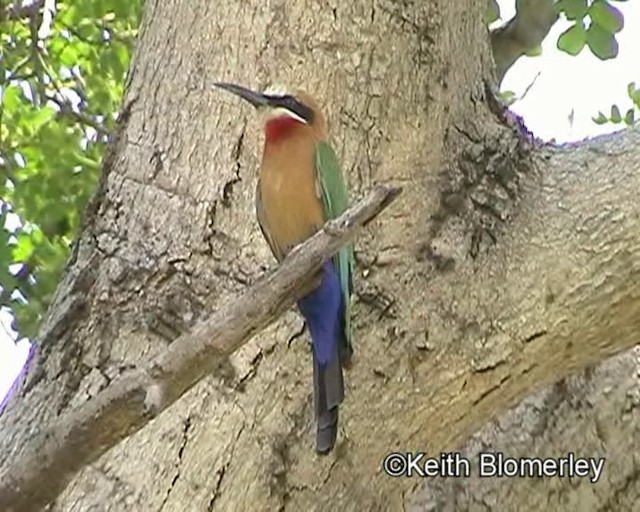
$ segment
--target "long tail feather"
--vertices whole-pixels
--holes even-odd
[[[336,440],[338,423],[338,407],[344,397],[344,386],[341,361],[345,359],[344,320],[344,305],[338,275],[332,262],[328,261],[323,267],[320,286],[298,301],[298,305],[308,325],[312,340],[313,354],[314,406],[317,424],[316,449],[318,453],[325,454],[332,450]]]
[[[335,358],[325,365],[320,365],[314,353],[313,362],[314,402],[317,423],[316,442],[316,451],[321,454],[327,454],[333,449],[337,437],[339,405],[344,397],[344,387],[342,369],[339,358]]]

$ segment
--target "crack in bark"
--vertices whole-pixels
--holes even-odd
[[[497,383],[481,393],[481,394],[478,398],[474,399],[472,403],[472,407],[474,407],[484,400],[493,393],[501,388],[503,384],[504,384],[511,379],[511,375],[506,375]]]
[[[231,445],[229,458],[216,473],[217,480],[213,490],[213,494],[209,501],[207,509],[208,512],[212,512],[214,508],[215,504],[221,493],[220,491],[223,480],[230,465],[234,458],[235,451],[237,442],[244,431],[246,427],[246,423],[243,421]],[[242,408],[236,404],[239,408],[242,412]]]
[[[302,321],[301,327],[290,336],[287,341],[287,348],[289,349],[294,341],[298,339],[304,335],[305,330],[307,326],[305,321]]]
[[[154,147],[151,155],[148,162],[152,165],[152,170],[148,177],[151,180],[155,180],[164,167],[165,152],[158,147]]]
[[[530,343],[548,334],[548,331],[545,329],[542,330],[534,333],[526,337],[523,341],[525,343]]]
[[[503,365],[507,362],[505,358],[500,358],[493,361],[480,360],[472,359],[471,364],[472,367],[476,373],[485,373],[493,370]]]
[[[249,369],[246,374],[241,377],[234,387],[237,391],[244,392],[247,383],[255,376],[260,365],[264,359],[266,353],[272,352],[275,348],[275,344],[270,351],[263,351],[263,349],[260,349],[257,354],[253,357],[249,363]]]
[[[227,470],[229,466],[229,462],[226,462],[216,473],[217,478],[215,487],[213,491],[213,494],[208,504],[207,511],[212,512],[214,508],[216,500],[218,499],[220,492],[221,485]]]
[[[178,450],[178,459],[175,465],[176,469],[176,473],[173,477],[165,496],[158,510],[161,512],[167,503],[171,493],[181,474],[181,467],[183,456],[188,440],[189,431],[192,425],[192,416],[190,413],[183,423],[181,444]]]
[[[231,201],[234,185],[242,181],[240,173],[242,167],[241,160],[241,156],[244,145],[247,123],[246,119],[245,119],[241,132],[235,145],[233,151],[233,159],[235,163],[234,177],[226,182],[223,187],[223,191],[221,203],[224,207],[231,207]]]

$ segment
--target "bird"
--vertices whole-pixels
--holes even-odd
[[[241,98],[255,107],[261,119],[264,132],[264,142],[256,189],[256,214],[262,234],[277,261],[282,261],[291,250],[321,229],[326,221],[340,215],[348,207],[348,192],[337,155],[329,143],[327,123],[317,101],[305,91],[276,85],[269,86],[261,93],[236,84],[225,82],[215,82],[213,87],[225,90]],[[344,369],[350,368],[353,354],[351,315],[351,296],[353,289],[354,261],[354,249],[351,243],[344,246],[300,287],[296,303],[310,332],[312,350],[314,403],[316,426],[316,452],[324,456],[332,451],[337,440],[339,407],[344,398]]]

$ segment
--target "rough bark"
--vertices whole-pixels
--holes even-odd
[[[579,456],[607,457],[602,478],[595,485],[587,478],[534,480],[527,478],[479,478],[474,474],[462,482],[451,479],[434,479],[411,495],[405,503],[405,511],[437,510],[444,512],[463,510],[470,512],[492,510],[542,510],[563,512],[568,510],[603,511],[635,511],[640,500],[640,462],[638,458],[637,441],[640,434],[640,351],[637,346],[630,352],[616,357],[580,375],[563,380],[527,399],[515,408],[483,428],[460,452],[474,461],[480,451],[501,452],[513,457],[557,457],[572,452]]]
[[[0,510],[17,511],[44,506],[54,500],[78,471],[93,462],[125,438],[137,432],[209,374],[228,362],[228,357],[245,344],[255,333],[269,325],[291,306],[300,295],[300,289],[312,274],[361,228],[394,200],[402,190],[379,186],[368,195],[337,218],[328,222],[325,228],[289,253],[275,272],[253,285],[240,296],[229,301],[213,314],[173,341],[170,346],[146,363],[125,373],[91,399],[65,414],[28,441],[20,458],[4,471],[0,480]]]
[[[423,481],[385,478],[380,467],[384,454],[396,450],[448,451],[459,447],[481,426],[534,391],[634,345],[640,325],[639,131],[563,148],[540,147],[493,102],[487,86],[493,73],[481,4],[470,0],[422,2],[228,2],[158,2],[148,1],[119,134],[105,163],[103,178],[41,337],[41,353],[20,398],[2,418],[1,468],[20,456],[25,440],[61,413],[86,401],[126,368],[153,356],[208,311],[214,310],[254,280],[271,260],[253,217],[254,172],[259,145],[258,128],[249,109],[209,90],[213,79],[259,86],[270,80],[302,84],[322,100],[354,195],[380,181],[404,185],[406,191],[385,217],[369,225],[357,244],[356,364],[348,374],[339,445],[332,456],[318,460],[312,447],[311,368],[306,342],[298,342],[302,322],[293,311],[231,356],[229,365],[198,385],[163,414],[80,473],[55,503],[53,510],[305,510],[398,510],[404,503],[430,509],[434,499],[450,503],[452,491],[486,509],[483,500],[496,499],[502,509],[518,509],[527,483],[492,482],[493,494],[466,480],[414,492]],[[572,406],[588,427],[590,399],[605,417],[629,411],[624,421],[603,420],[610,479],[593,487],[559,479],[529,485],[530,500],[552,504],[555,496],[597,496],[598,503],[623,503],[639,486],[627,443],[638,429],[637,406],[621,399],[635,378],[635,363],[628,354],[585,377],[573,377],[564,387],[543,392],[511,412],[512,423],[530,429],[524,438],[503,419],[494,445],[525,452],[542,445],[548,453],[569,448]],[[590,398],[576,404],[576,397],[595,397],[609,379],[613,400]]]

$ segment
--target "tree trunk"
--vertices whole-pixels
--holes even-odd
[[[348,372],[338,445],[333,455],[318,459],[313,450],[311,361],[301,319],[294,310],[246,344],[231,360],[156,419],[77,475],[51,510],[400,510],[403,506],[429,510],[529,509],[538,504],[551,509],[628,509],[640,491],[638,463],[632,448],[638,432],[639,386],[636,360],[631,352],[545,390],[546,386],[635,345],[640,322],[639,130],[561,149],[541,145],[496,104],[490,91],[493,64],[482,18],[484,3],[469,0],[341,2],[161,2],[148,0],[119,131],[103,164],[103,177],[39,341],[40,353],[19,398],[2,418],[1,466],[4,472],[34,432],[97,393],[128,368],[149,358],[274,265],[254,219],[253,196],[261,141],[258,123],[249,107],[209,86],[215,79],[238,82],[256,88],[272,80],[302,86],[321,100],[354,198],[381,181],[405,186],[405,193],[356,241],[355,366]],[[470,454],[486,448],[514,454],[606,456],[605,476],[595,487],[586,479],[454,480],[393,479],[382,473],[381,462],[390,451],[440,451],[460,449],[476,430],[536,390],[542,390],[478,434],[464,450]]]

